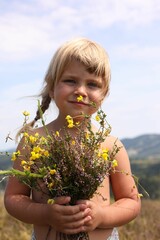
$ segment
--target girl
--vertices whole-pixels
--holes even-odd
[[[137,216],[140,211],[140,201],[138,197],[138,192],[131,174],[130,164],[124,145],[115,157],[118,162],[117,172],[111,174],[103,180],[103,188],[99,187],[98,191],[100,194],[96,194],[92,199],[80,200],[73,206],[69,206],[70,196],[56,198],[54,205],[47,204],[47,199],[43,193],[33,190],[31,194],[30,188],[20,182],[14,177],[10,177],[5,193],[4,203],[7,211],[16,218],[24,222],[35,225],[32,239],[41,240],[56,240],[56,231],[68,234],[74,234],[82,232],[88,232],[90,240],[97,240],[118,239],[118,235],[116,227],[126,224]],[[73,117],[78,121],[83,121],[82,113],[90,116],[96,112],[101,105],[105,96],[109,93],[110,75],[110,66],[108,57],[106,51],[96,43],[84,38],[79,38],[68,42],[61,46],[56,52],[52,59],[45,77],[45,85],[41,95],[42,97],[41,108],[44,113],[48,108],[50,103],[53,99],[58,108],[59,112],[58,117],[46,126],[49,132],[62,130],[66,122],[65,118],[68,114]],[[110,135],[100,147],[112,150],[116,138]],[[23,138],[19,144],[18,148],[23,156],[26,154],[23,144]],[[35,130],[42,136],[47,135],[43,126]],[[110,203],[110,184],[116,201],[114,203]],[[20,160],[14,162],[14,168],[22,170]],[[39,111],[37,111],[34,121],[29,126],[33,126],[40,117]],[[70,132],[74,137],[77,133],[75,128],[70,128]],[[82,96],[83,101],[77,101],[78,96]],[[104,195],[107,200],[105,202],[100,195]],[[117,145],[122,147],[122,143],[118,140]],[[117,173],[122,170],[129,174]],[[91,106],[91,102],[95,102],[95,106]]]

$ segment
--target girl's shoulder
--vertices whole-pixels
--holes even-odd
[[[110,135],[108,135],[102,145],[102,147],[109,148],[107,149],[111,149],[116,145],[118,147],[122,147],[123,145],[120,139],[117,137]]]

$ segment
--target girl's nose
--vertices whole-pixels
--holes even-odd
[[[81,85],[80,85],[76,87],[75,92],[76,95],[80,95],[84,97],[88,94],[87,93],[85,86]]]

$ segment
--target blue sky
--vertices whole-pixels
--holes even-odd
[[[101,44],[109,54],[112,72],[111,89],[109,97],[104,101],[103,108],[108,116],[108,120],[112,126],[112,134],[120,138],[129,137],[134,137],[142,134],[151,133],[156,133],[160,134],[160,128],[158,123],[160,118],[160,27],[160,0],[101,0],[97,1],[93,0],[62,0],[58,1],[54,0],[0,0],[0,112],[0,149],[7,149],[15,145],[14,140],[5,144],[5,138],[9,132],[13,138],[23,122],[22,112],[27,109],[31,114],[30,119],[34,118],[37,104],[37,98],[27,96],[38,94],[42,87],[43,79],[51,58],[57,48],[64,42],[72,38],[81,36],[89,38]],[[47,121],[52,120],[57,114],[57,110],[53,104],[50,109],[46,114]]]

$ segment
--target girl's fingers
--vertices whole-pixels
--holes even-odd
[[[83,211],[78,211],[78,212],[71,215],[65,215],[64,217],[64,221],[68,222],[66,223],[81,221],[81,220],[85,221],[83,220],[87,221],[85,219],[90,215],[90,211],[92,211],[88,208],[87,208]]]
[[[64,205],[69,204],[69,203],[71,199],[69,196],[64,196],[60,197],[54,198],[54,204]]]

